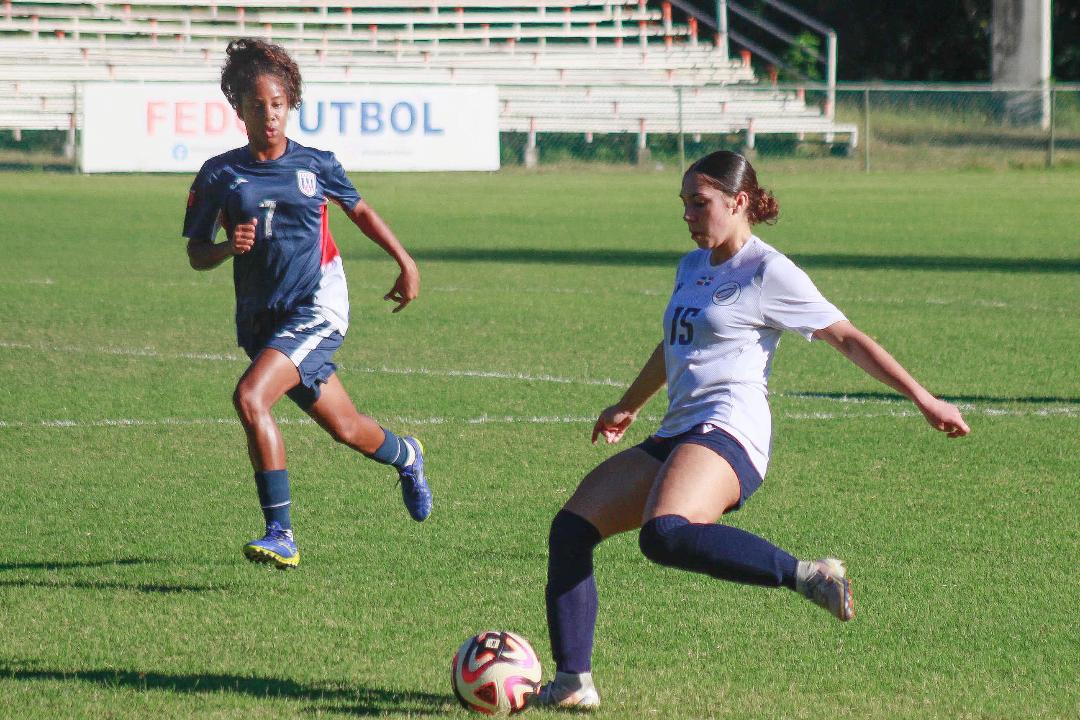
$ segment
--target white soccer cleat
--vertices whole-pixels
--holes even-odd
[[[591,711],[599,708],[600,700],[599,695],[593,683],[591,673],[584,673],[578,674],[557,672],[555,678],[550,682],[542,686],[538,692],[529,698],[529,705],[537,707],[544,707],[564,709],[578,711]]]
[[[797,572],[796,590],[811,601],[827,610],[841,621],[850,621],[854,616],[854,598],[850,580],[846,576],[845,566],[841,560],[834,558],[827,558],[814,561],[800,561]]]

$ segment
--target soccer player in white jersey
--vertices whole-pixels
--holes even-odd
[[[302,81],[298,66],[281,47],[251,38],[229,43],[220,87],[246,127],[249,143],[205,162],[189,192],[183,231],[192,268],[206,271],[232,258],[236,303],[237,339],[252,361],[235,388],[234,405],[247,436],[248,449],[266,527],[265,534],[242,548],[248,560],[271,563],[280,568],[296,567],[300,558],[290,519],[291,495],[282,436],[270,410],[286,394],[339,442],[397,470],[406,507],[414,520],[423,521],[431,512],[432,496],[425,478],[423,448],[414,437],[399,437],[356,409],[338,377],[332,355],[342,343],[349,321],[348,295],[341,258],[329,230],[327,213],[330,201],[342,208],[353,223],[397,262],[401,271],[386,297],[398,312],[418,296],[420,281],[417,265],[379,215],[360,197],[333,153],[302,146],[284,135],[290,110],[300,106]],[[219,227],[225,227],[225,242],[214,243]]]
[[[589,473],[553,520],[550,531],[546,604],[556,675],[532,700],[536,705],[592,709],[600,704],[590,669],[598,602],[592,562],[594,548],[606,537],[639,528],[640,550],[652,561],[734,582],[794,590],[845,622],[854,616],[852,588],[840,559],[800,560],[756,535],[717,522],[724,513],[739,509],[764,480],[771,449],[771,422],[766,385],[782,330],[827,342],[864,371],[912,400],[932,427],[956,438],[970,431],[957,408],[931,395],[888,353],[843,316],[792,261],[752,233],[752,225],[774,221],[780,209],[774,196],[759,186],[753,166],[741,155],[721,150],[698,160],[685,172],[681,190],[685,221],[697,249],[681,258],[672,295],[663,319],[663,337],[621,399],[601,412],[591,436],[618,443],[649,398],[666,385],[670,404],[658,430],[641,444],[614,455]]]

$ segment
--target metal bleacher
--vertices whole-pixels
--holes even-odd
[[[217,83],[226,42],[240,36],[258,36],[284,45],[301,65],[306,84],[323,82],[496,85],[500,100],[500,131],[528,133],[528,146],[535,149],[537,133],[637,133],[642,149],[648,133],[743,133],[750,148],[759,133],[816,134],[830,142],[839,134],[854,147],[857,128],[832,121],[831,114],[806,103],[801,93],[776,89],[758,81],[745,54],[738,60],[729,59],[723,46],[699,36],[696,18],[673,22],[671,4],[620,0],[519,0],[505,4],[483,0],[372,0],[296,2],[277,0],[78,2],[3,0],[0,10],[0,129],[75,129],[80,126],[79,107],[83,81],[173,81]]]

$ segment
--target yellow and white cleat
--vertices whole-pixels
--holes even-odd
[[[248,560],[253,562],[270,563],[280,569],[295,568],[299,563],[300,555],[291,531],[283,529],[277,522],[271,522],[267,524],[265,536],[252,541],[244,546],[243,553]]]

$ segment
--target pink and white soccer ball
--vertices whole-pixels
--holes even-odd
[[[501,631],[484,631],[466,640],[454,656],[451,669],[453,689],[459,701],[465,708],[490,715],[508,715],[518,713],[525,709],[528,696],[537,692],[542,675],[539,659],[527,641],[517,634]]]

